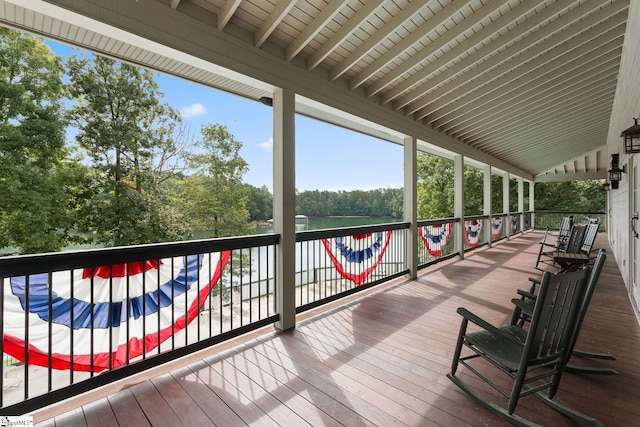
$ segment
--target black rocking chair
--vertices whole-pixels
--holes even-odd
[[[580,330],[582,324],[597,284],[606,259],[606,251],[600,248],[587,282],[586,289],[579,313],[575,328],[574,336],[571,341],[570,354],[586,358],[610,360],[615,360],[614,355],[580,351],[574,349]],[[521,298],[511,299],[515,307],[512,313],[511,324],[521,326],[530,320],[535,303],[536,297],[534,288],[537,281],[534,281],[532,288],[529,292],[520,290],[517,291]],[[565,365],[565,371],[576,373],[607,375],[618,375],[617,371],[610,368],[595,368],[582,367],[571,365]]]
[[[520,397],[534,394],[550,406],[573,419],[589,425],[600,426],[600,421],[575,411],[553,400],[558,388],[564,368],[570,354],[571,345],[590,270],[586,269],[561,275],[544,272],[527,331],[518,325],[493,326],[462,307],[456,311],[463,317],[452,364],[451,371],[447,376],[461,389],[489,410],[517,425],[527,426],[536,425],[514,413]],[[455,375],[461,364],[508,399],[508,406],[504,408],[493,402]],[[513,379],[513,386],[508,390],[502,388],[479,370],[491,366],[471,363],[475,359],[483,359]],[[472,332],[468,331],[469,321],[479,326]],[[462,355],[463,348],[470,349]]]

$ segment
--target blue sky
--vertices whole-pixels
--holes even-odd
[[[403,162],[402,147],[394,144],[301,116],[296,117],[296,187],[299,191],[310,190],[368,190],[376,188],[400,188],[403,184]],[[156,80],[165,96],[165,101],[180,112],[193,137],[198,138],[202,124],[215,123],[226,125],[235,138],[243,143],[241,155],[249,165],[249,170],[244,177],[245,182],[258,187],[265,185],[272,190],[272,109],[256,101],[250,100],[166,75],[157,75]],[[47,42],[56,54],[65,57],[73,52],[69,47],[53,42]]]

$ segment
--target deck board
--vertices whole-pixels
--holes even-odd
[[[50,417],[45,410],[34,415],[40,426],[183,425],[233,426],[238,425],[334,426],[407,425],[437,425],[456,426],[479,425],[503,426],[508,424],[479,406],[446,378],[460,321],[455,308],[464,306],[494,324],[508,323],[516,289],[528,287],[528,277],[540,276],[534,266],[541,232],[530,232],[511,240],[467,254],[464,260],[453,260],[425,269],[415,281],[399,280],[303,316],[294,330],[281,333],[266,329],[230,346],[214,348],[200,353],[197,360],[165,372],[157,372],[107,396],[96,396],[91,403],[83,402],[81,407],[69,400],[66,412]],[[635,426],[640,416],[640,329],[614,258],[609,256],[583,325],[576,349],[614,353],[617,361],[571,359],[575,365],[610,367],[619,371],[619,376],[594,376],[565,373],[556,399],[575,409],[595,417],[607,425]],[[546,426],[570,426],[577,425],[532,397],[521,400],[515,413]],[[603,233],[598,238],[597,247],[610,248]],[[460,375],[474,384],[483,386],[461,369]]]

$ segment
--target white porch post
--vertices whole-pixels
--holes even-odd
[[[276,249],[276,270],[275,274],[276,290],[276,308],[280,316],[279,321],[275,325],[278,330],[285,330],[295,327],[295,197],[295,95],[293,91],[286,89],[280,89],[275,92],[273,101],[274,133],[273,137],[274,193],[273,202],[274,232],[280,235],[280,242]]]
[[[465,242],[464,231],[464,158],[461,154],[454,157],[454,217],[460,218],[460,220],[455,228],[456,230],[455,250],[459,252],[461,260],[464,256],[464,246]]]
[[[510,176],[508,172],[503,175],[503,213],[505,213],[504,222],[503,227],[506,227],[505,233],[508,240],[510,236],[511,232],[510,227],[510,223],[511,219],[509,214],[510,212],[510,199],[509,195],[510,187]]]
[[[524,211],[524,183],[523,178],[519,177],[517,178],[518,190],[518,212],[520,212],[519,229],[520,232],[522,232],[524,228],[523,227],[524,224],[522,212]]]
[[[492,247],[491,230],[492,226],[491,225],[492,204],[491,195],[492,195],[491,178],[492,169],[490,165],[486,165],[484,168],[483,205],[483,214],[489,216],[485,225],[484,229],[485,239],[488,243],[489,247]]]
[[[531,181],[529,181],[529,211],[531,212],[530,217],[530,221],[531,221],[530,225],[532,229],[534,228],[535,220],[535,213],[534,215],[535,207],[535,198],[534,196],[535,182]]]
[[[417,138],[409,136],[404,138],[404,221],[409,223],[410,227],[407,234],[405,253],[406,265],[409,270],[408,276],[410,280],[417,278],[417,247],[418,241],[417,216]]]

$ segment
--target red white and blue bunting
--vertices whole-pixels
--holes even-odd
[[[465,233],[465,237],[468,247],[472,248],[478,246],[481,239],[482,224],[482,220],[470,219],[472,220],[465,220],[464,223]]]
[[[492,239],[496,239],[500,238],[502,230],[503,221],[503,217],[498,217],[496,218],[492,218],[491,223],[491,237]]]
[[[334,266],[339,274],[343,277],[353,282],[357,285],[363,284],[380,263],[386,251],[391,239],[392,231],[360,234],[328,239],[323,239],[322,242]]]
[[[510,223],[510,232],[513,234],[517,232],[518,230],[519,220],[519,216],[511,216]]]
[[[429,254],[435,257],[439,257],[442,255],[442,251],[449,241],[451,233],[451,223],[446,223],[444,224],[431,225],[419,227],[419,233],[421,238],[424,243]]]
[[[10,278],[4,297],[4,352],[22,361],[25,361],[25,339],[28,347],[28,364],[57,368],[99,372],[124,366],[130,360],[149,352],[197,318],[200,310],[219,280],[230,255],[229,251],[218,253],[169,258],[160,260],[57,272]],[[29,334],[25,338],[25,326]]]

